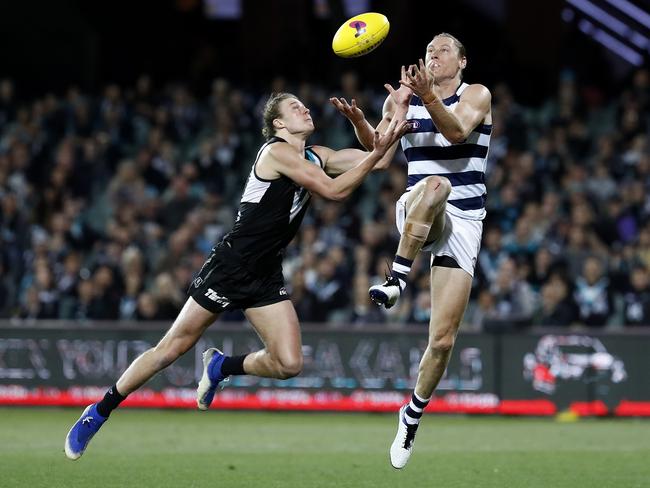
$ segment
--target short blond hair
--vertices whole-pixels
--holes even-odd
[[[454,36],[448,33],[444,32],[435,35],[433,39],[435,39],[439,37],[446,37],[452,40],[454,44],[458,51],[460,57],[466,57],[466,50],[464,45]]]
[[[279,106],[281,102],[289,98],[298,98],[294,95],[286,92],[272,93],[271,95],[265,104],[263,111],[263,123],[262,134],[267,140],[274,136],[276,131],[275,127],[273,125],[273,121],[281,116]]]

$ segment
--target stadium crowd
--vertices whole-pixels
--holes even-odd
[[[211,248],[232,226],[243,186],[262,140],[260,128],[262,104],[270,91],[294,91],[311,110],[317,130],[310,142],[338,148],[357,145],[351,125],[327,102],[330,95],[356,99],[372,123],[377,123],[385,93],[361,86],[355,73],[345,73],[336,89],[303,82],[295,87],[278,77],[264,94],[235,88],[226,79],[215,79],[208,96],[199,97],[182,84],[157,85],[144,74],[128,88],[109,83],[96,97],[71,86],[63,95],[47,94],[25,101],[10,79],[0,80],[0,318],[96,320],[173,320],[185,300],[186,289]],[[599,89],[580,84],[569,70],[562,74],[555,95],[536,108],[519,105],[506,84],[492,86],[494,126],[488,164],[488,213],[472,298],[464,320],[466,328],[496,330],[541,326],[618,327],[650,323],[650,76],[643,68],[612,99]],[[301,322],[326,322],[334,326],[392,323],[426,325],[429,319],[428,254],[416,259],[407,291],[396,307],[387,311],[370,303],[367,292],[370,285],[383,281],[399,239],[394,223],[394,204],[406,186],[406,166],[400,154],[388,171],[373,173],[348,202],[336,203],[315,199],[296,240],[287,249],[284,270]],[[226,314],[219,320],[242,320],[240,312]]]

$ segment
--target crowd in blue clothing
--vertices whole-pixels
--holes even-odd
[[[355,73],[345,73],[337,87],[290,83],[280,77],[259,93],[234,87],[225,79],[215,79],[209,94],[198,95],[181,83],[157,84],[144,74],[131,86],[108,85],[93,95],[71,85],[66,92],[23,99],[11,79],[0,80],[0,318],[29,321],[38,319],[97,320],[173,320],[184,302],[186,289],[212,246],[231,228],[243,187],[261,140],[261,107],[271,91],[293,91],[311,110],[317,131],[308,142],[338,148],[358,146],[352,128],[327,101],[331,95],[355,98],[373,124],[378,121],[385,94],[382,87],[362,87]],[[466,329],[516,329],[532,326],[618,327],[650,324],[650,73],[642,68],[613,97],[564,71],[556,89],[540,107],[520,106],[505,83],[492,87],[494,128],[488,162],[488,211],[470,304],[464,319]],[[391,323],[427,325],[430,312],[428,255],[421,255],[414,264],[407,292],[389,312],[369,302],[367,288],[383,280],[398,244],[394,205],[406,186],[406,165],[400,153],[387,171],[372,174],[347,202],[338,203],[315,199],[296,239],[288,247],[283,268],[300,320],[340,326]],[[242,320],[241,313],[228,313],[221,320]]]

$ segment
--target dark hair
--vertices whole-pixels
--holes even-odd
[[[279,104],[284,100],[291,98],[298,98],[294,95],[286,92],[272,93],[271,95],[265,104],[263,111],[263,123],[262,134],[267,140],[274,136],[276,130],[273,124],[273,120],[281,116],[280,115]]]

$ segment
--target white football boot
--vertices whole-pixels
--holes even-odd
[[[404,405],[399,409],[398,420],[398,428],[396,436],[390,448],[390,461],[393,468],[398,469],[404,468],[408,461],[411,455],[414,441],[417,430],[419,424],[407,424],[403,414],[408,405]]]
[[[399,285],[399,281],[397,277],[386,275],[386,281],[382,284],[373,286],[369,288],[369,297],[378,305],[383,306],[387,309],[391,308],[397,301],[401,294],[401,290]]]
[[[229,377],[221,373],[221,367],[226,356],[218,348],[209,348],[203,354],[203,373],[197,389],[197,406],[199,410],[208,410],[214,398],[217,388],[220,383],[229,381]]]

